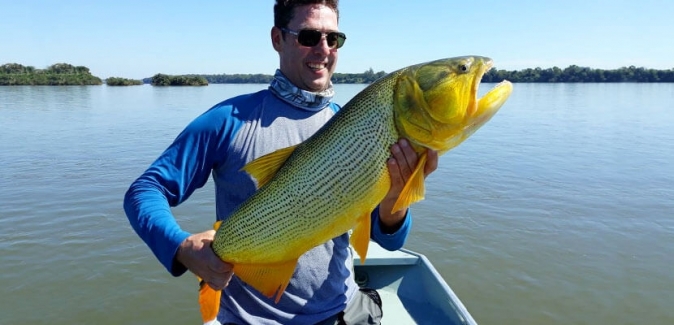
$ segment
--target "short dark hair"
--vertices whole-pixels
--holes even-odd
[[[276,4],[274,6],[274,26],[281,28],[287,28],[289,23],[294,17],[294,8],[305,5],[319,4],[324,5],[334,10],[339,19],[338,0],[276,0]]]

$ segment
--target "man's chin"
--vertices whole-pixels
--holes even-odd
[[[320,92],[326,89],[330,86],[330,79],[328,78],[318,78],[320,79],[315,79],[307,82],[307,87],[310,89],[306,89],[313,92]]]

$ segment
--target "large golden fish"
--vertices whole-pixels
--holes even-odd
[[[424,190],[423,167],[426,161],[426,147],[443,154],[459,144],[491,118],[508,98],[512,90],[512,84],[504,80],[481,98],[477,98],[478,86],[483,75],[492,65],[491,59],[477,55],[439,60],[407,67],[389,74],[375,82],[356,95],[322,128],[303,143],[263,156],[243,168],[257,180],[259,190],[239,207],[217,230],[212,246],[216,254],[226,262],[233,264],[233,271],[241,279],[268,297],[276,296],[277,302],[287,286],[300,256],[312,248],[353,229],[351,243],[361,258],[366,258],[370,235],[370,214],[385,196],[390,187],[390,180],[386,162],[390,155],[390,146],[401,138],[407,138],[419,156],[417,168],[406,185],[394,208],[395,212],[423,198]],[[206,295],[207,300],[220,298]]]

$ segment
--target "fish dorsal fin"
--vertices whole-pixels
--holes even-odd
[[[370,236],[371,230],[371,220],[370,213],[366,213],[359,217],[357,221],[356,225],[350,238],[350,242],[359,256],[362,265],[365,261],[369,245]]]
[[[423,200],[425,192],[424,181],[424,170],[427,159],[427,153],[425,152],[420,155],[415,169],[405,185],[393,208],[392,213],[399,211],[408,207],[413,203]]]
[[[245,165],[242,169],[258,181],[257,187],[260,188],[271,180],[283,164],[294,151],[297,145],[277,150],[256,159]]]
[[[265,264],[234,264],[233,271],[238,277],[264,295],[270,298],[276,294],[275,301],[277,304],[282,294],[288,285],[293,274],[297,263],[297,259],[281,262],[283,263]]]

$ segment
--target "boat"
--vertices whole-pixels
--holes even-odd
[[[371,241],[369,247],[365,263],[361,265],[359,256],[354,252],[354,267],[356,282],[361,286],[372,288],[377,290],[382,299],[383,311],[382,324],[402,325],[411,324],[441,324],[445,325],[462,324],[477,324],[471,315],[457,296],[424,255],[405,249],[390,251],[384,249],[376,243]]]

